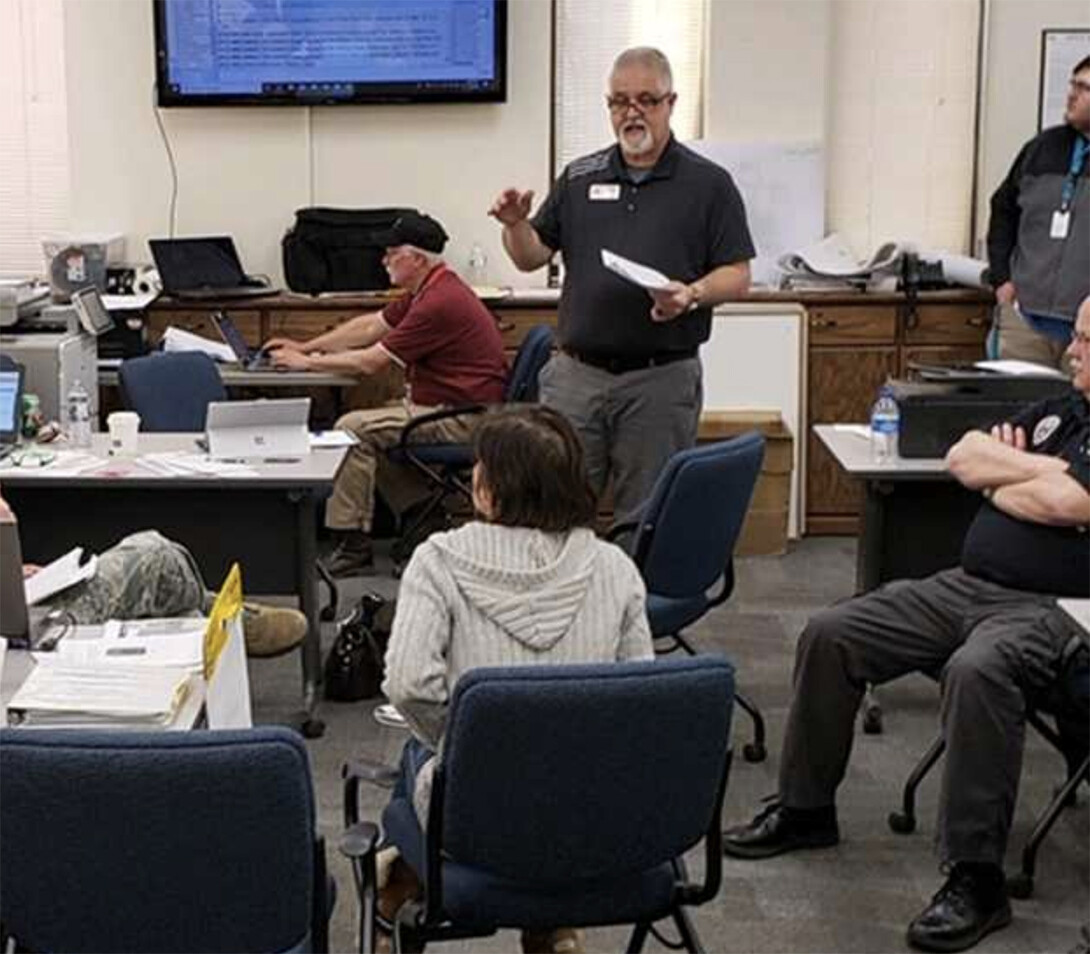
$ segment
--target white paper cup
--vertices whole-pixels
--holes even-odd
[[[141,418],[135,411],[116,411],[107,416],[107,426],[110,438],[109,451],[110,456],[121,456],[128,457],[135,456],[137,452],[137,439]]]

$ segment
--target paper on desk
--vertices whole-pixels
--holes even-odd
[[[974,366],[983,370],[988,370],[1000,373],[1019,376],[1042,376],[1060,378],[1065,377],[1063,373],[1054,368],[1027,361],[1014,359],[1000,359],[998,360],[983,360],[975,362]]]
[[[149,292],[120,295],[101,295],[103,306],[109,311],[122,311],[143,310],[158,296],[158,292]]]
[[[604,248],[600,251],[602,263],[606,268],[628,281],[645,289],[658,290],[666,288],[671,280],[666,276],[654,269],[623,257]]]
[[[200,351],[217,360],[229,363],[237,361],[237,357],[231,349],[225,344],[211,340],[176,327],[170,325],[162,338],[164,351]]]
[[[203,637],[207,622],[206,617],[173,617],[121,621],[110,620],[100,627],[96,638],[74,638],[67,636],[58,642],[54,652],[39,656],[39,662],[51,663],[55,660],[64,664],[87,665],[129,664],[140,665],[178,666],[192,672],[200,672],[203,660]]]
[[[253,477],[259,474],[253,467],[243,464],[212,459],[204,455],[187,453],[183,451],[167,451],[147,454],[138,459],[139,463],[152,472],[164,476],[189,476],[198,475],[228,477]]]
[[[309,433],[310,449],[348,447],[358,444],[357,438],[350,432],[337,429]]]
[[[871,436],[871,431],[869,426],[865,424],[858,424],[836,423],[832,428],[837,432],[846,433],[861,437],[869,441]]]
[[[27,605],[34,605],[68,588],[93,577],[97,567],[97,558],[93,554],[85,564],[80,563],[84,552],[82,548],[76,547],[24,581]]]

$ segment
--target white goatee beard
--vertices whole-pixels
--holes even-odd
[[[649,130],[643,129],[639,139],[634,145],[631,140],[626,138],[623,132],[617,136],[619,146],[623,154],[626,158],[637,157],[646,154],[653,148],[653,141]]]

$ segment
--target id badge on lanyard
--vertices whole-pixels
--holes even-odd
[[[1076,139],[1072,152],[1069,170],[1063,185],[1060,208],[1053,213],[1050,225],[1050,239],[1063,240],[1068,237],[1070,227],[1071,207],[1077,187],[1078,178],[1082,171],[1090,145],[1087,139],[1080,135]]]

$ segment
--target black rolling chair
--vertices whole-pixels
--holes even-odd
[[[1039,818],[1023,849],[1021,870],[1007,879],[1008,890],[1015,898],[1027,898],[1033,894],[1037,852],[1064,807],[1074,804],[1076,790],[1081,783],[1090,781],[1090,666],[1084,649],[1080,654],[1073,655],[1054,688],[1040,708],[1031,708],[1026,715],[1028,723],[1065,758],[1068,776]],[[917,824],[915,806],[917,788],[945,751],[945,742],[940,734],[912,770],[903,789],[901,810],[889,813],[889,827],[900,835],[914,832]],[[1045,711],[1055,720],[1055,727],[1044,716]]]
[[[427,480],[432,490],[409,525],[400,529],[399,541],[394,550],[395,567],[406,561],[422,529],[444,512],[444,503],[451,497],[460,497],[469,503],[472,498],[470,475],[473,464],[472,446],[468,443],[452,444],[421,439],[418,433],[422,427],[441,420],[484,413],[488,407],[479,404],[449,407],[414,418],[403,429],[399,443],[387,453],[392,461],[409,464]],[[553,332],[550,326],[541,323],[528,331],[516,355],[503,396],[503,404],[536,403],[538,399],[538,375],[550,357],[553,346]]]
[[[635,923],[628,951],[639,952],[655,921],[671,917],[681,937],[672,948],[702,949],[685,908],[712,900],[720,887],[722,862],[719,818],[729,771],[733,668],[723,657],[710,655],[666,661],[476,669],[463,676],[453,691],[442,757],[435,771],[426,830],[420,827],[410,797],[394,797],[383,814],[383,830],[426,886],[423,902],[410,901],[399,910],[393,927],[395,945],[490,935],[500,928],[541,929]],[[351,859],[362,906],[360,952],[373,951],[376,903],[375,868],[378,826],[357,820],[360,773],[348,765],[345,786],[346,835],[342,848]],[[704,840],[703,883],[690,880],[682,855]]]
[[[20,729],[0,731],[0,776],[3,780],[0,820],[0,941],[31,951],[173,952],[178,951],[293,952],[326,951],[334,888],[326,872],[324,843],[316,828],[316,806],[306,746],[298,733],[274,726],[248,730],[169,732]]]
[[[610,537],[632,532],[629,548],[647,587],[647,612],[657,651],[668,653],[680,648],[694,656],[697,651],[681,632],[731,596],[734,586],[733,553],[763,460],[764,438],[755,431],[730,440],[685,450],[674,455],[661,473],[637,521],[611,528]],[[754,740],[743,747],[743,756],[749,762],[761,762],[766,756],[764,720],[757,706],[739,691],[735,698],[754,723]],[[717,582],[717,592],[708,595]]]

